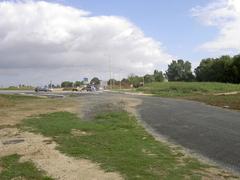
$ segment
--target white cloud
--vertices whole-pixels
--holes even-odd
[[[151,72],[156,68],[163,68],[173,58],[167,53],[166,53],[160,43],[150,38],[145,36],[141,30],[128,20],[122,17],[110,16],[92,16],[89,12],[55,3],[51,3],[42,1],[18,1],[16,2],[0,2],[0,72],[0,84],[6,84],[7,81],[17,82],[21,81],[29,83],[33,83],[43,82],[50,79],[60,81],[68,78],[71,80],[79,79],[84,76],[92,76],[96,75],[102,78],[108,78],[109,70],[109,58],[110,56],[113,72],[118,76],[128,75],[130,73],[141,74]],[[3,74],[7,71],[14,75],[9,76],[9,73]]]
[[[197,7],[193,9],[192,10],[193,16],[194,16],[200,19],[205,25],[210,26],[215,26],[219,29],[219,33],[218,36],[213,40],[205,43],[200,47],[203,49],[211,51],[219,51],[226,52],[239,51],[240,49],[240,33],[239,35],[240,29],[240,1],[238,0],[216,0],[216,1],[209,3],[207,6],[203,7]]]

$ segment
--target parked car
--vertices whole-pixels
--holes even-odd
[[[96,87],[93,85],[87,85],[86,87],[82,88],[82,90],[89,91],[96,91]]]
[[[36,87],[35,90],[35,92],[41,92],[39,91],[46,92],[53,91],[47,87]]]
[[[72,91],[78,91],[78,88],[73,88]]]

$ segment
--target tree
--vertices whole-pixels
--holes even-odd
[[[151,83],[155,81],[155,79],[153,75],[146,74],[144,77],[144,83]]]
[[[190,81],[194,80],[194,75],[192,74],[191,67],[191,63],[188,61],[184,62],[184,61],[180,59],[180,60],[175,61],[174,59],[170,65],[168,65],[168,70],[166,71],[166,75],[169,81]]]
[[[122,85],[125,85],[123,84],[128,85],[129,84],[129,80],[125,78],[124,77],[121,81]]]
[[[76,81],[74,84],[75,87],[80,87],[82,84],[82,82],[80,81]]]
[[[62,88],[73,87],[73,82],[67,81],[65,81],[61,83],[61,86]]]
[[[91,83],[89,84],[100,85],[100,79],[96,77],[92,78],[93,79],[89,82]]]
[[[117,84],[117,80],[113,79],[109,79],[107,83],[108,85],[112,87],[113,86]]]
[[[159,82],[163,82],[164,81],[164,77],[162,71],[154,70],[154,76],[153,74],[154,78],[154,81]]]
[[[196,78],[199,81],[207,81],[216,82],[235,83],[239,83],[240,81],[239,73],[240,69],[240,57],[239,55],[232,57],[225,55],[226,56],[222,56],[219,58],[213,58],[203,59],[200,64],[195,70]]]
[[[132,84],[134,88],[137,88],[141,86],[142,84],[143,86],[143,77],[140,77],[133,74],[131,74],[128,78],[128,79],[130,83],[131,84]]]
[[[214,62],[214,59],[210,58],[206,59],[204,59],[201,61],[199,66],[195,69],[195,73],[197,81],[212,81],[213,79],[212,74],[214,73],[212,69],[212,66]]]
[[[233,57],[232,68],[231,67],[232,71],[232,82],[235,83],[240,83],[240,55],[237,55]]]

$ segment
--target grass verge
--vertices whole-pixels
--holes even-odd
[[[137,90],[146,93],[158,95],[167,97],[188,96],[208,94],[221,93],[229,92],[238,91],[240,92],[240,85],[234,84],[219,83],[207,82],[166,82],[164,83],[151,83],[147,84],[143,87],[138,88]]]
[[[19,162],[20,156],[16,154],[0,158],[0,166],[2,169],[2,171],[0,171],[0,178],[1,180],[18,179],[24,179],[45,180],[52,180],[52,178],[45,176],[45,173],[39,170],[35,167],[33,163],[29,162]]]
[[[150,135],[137,123],[136,119],[125,112],[114,112],[101,114],[91,121],[86,121],[79,119],[76,115],[66,112],[57,112],[55,113],[41,115],[38,117],[26,119],[22,124],[22,128],[36,133],[40,133],[51,138],[58,143],[57,149],[66,154],[75,157],[89,159],[100,164],[106,171],[113,171],[120,172],[125,179],[165,179],[170,180],[189,179],[201,179],[205,171],[208,166],[202,164],[194,159],[185,157],[180,153],[174,152],[166,145],[157,141]]]
[[[184,97],[184,99],[196,101],[202,102],[210,105],[222,107],[225,107],[236,110],[240,110],[240,94],[235,94],[237,95],[223,95],[219,96],[205,95],[192,96]]]
[[[142,92],[148,94],[153,94],[157,96],[174,98],[178,98],[197,101],[206,103],[207,104],[222,107],[227,106],[232,109],[240,110],[240,103],[240,85],[236,84],[217,83],[203,82],[169,82],[165,83],[153,83],[147,84],[143,87],[138,88],[136,92]],[[227,93],[230,92],[239,92],[239,93],[235,94],[231,94],[227,95],[224,94],[220,95],[216,95],[219,93]]]

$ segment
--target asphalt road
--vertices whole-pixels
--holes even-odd
[[[123,95],[111,93],[101,93],[95,95],[95,99],[91,94],[91,97],[85,94],[84,97],[88,99],[88,101],[104,102],[104,100],[114,99],[115,100],[124,97],[129,97],[140,98],[143,103],[137,107],[139,113],[142,120],[146,123],[157,133],[169,139],[169,140],[181,145],[186,148],[202,155],[224,166],[240,172],[240,112],[228,110],[216,107],[205,105],[201,103],[189,101],[163,98],[156,97]]]
[[[139,107],[139,111],[143,120],[156,132],[183,146],[184,147],[194,151],[208,158],[229,168],[231,168],[240,172],[240,112],[227,110],[220,108],[206,105],[201,103],[181,100],[151,97],[141,97],[143,100],[143,104]]]
[[[0,90],[0,94],[9,94],[13,95],[14,94],[18,94],[38,96],[45,96],[51,98],[62,98],[66,96],[72,95],[81,96],[98,94],[101,92],[74,92],[70,91],[54,92],[36,92],[33,90]]]

